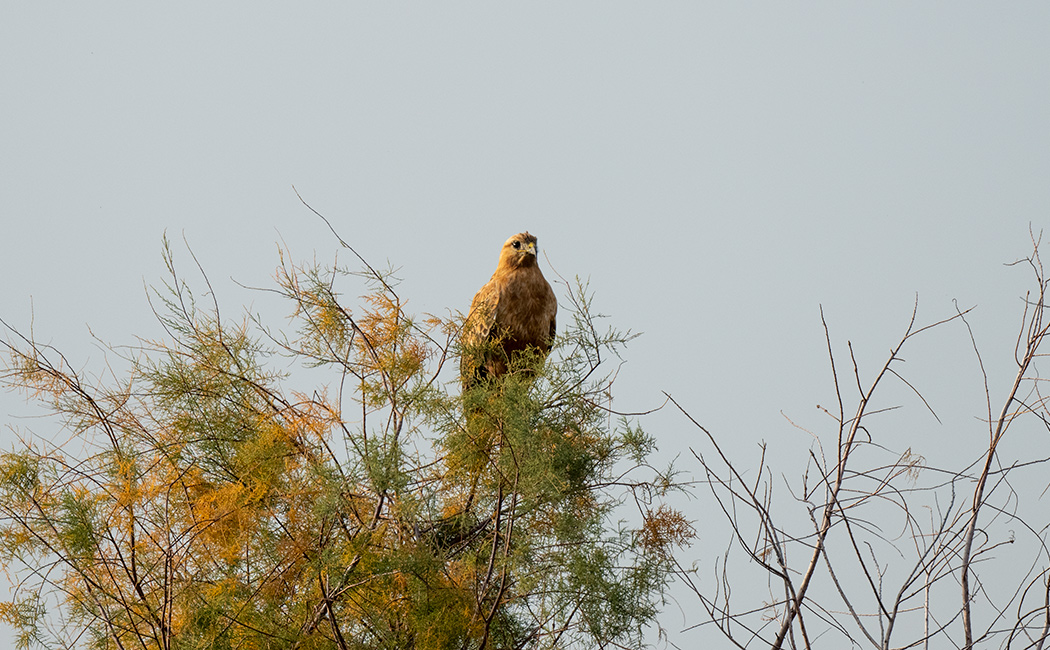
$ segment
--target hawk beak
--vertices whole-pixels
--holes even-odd
[[[537,248],[535,243],[526,243],[525,252],[534,255],[532,256],[537,256]]]

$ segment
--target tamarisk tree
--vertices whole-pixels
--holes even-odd
[[[228,320],[213,300],[203,307],[178,272],[165,242],[169,277],[152,302],[167,336],[112,352],[123,357],[127,375],[104,381],[75,370],[60,352],[8,327],[4,381],[60,416],[61,432],[43,436],[21,431],[22,444],[0,458],[0,554],[16,585],[0,616],[17,630],[20,646],[165,649],[200,648],[557,648],[640,646],[643,626],[652,621],[673,565],[672,550],[693,535],[685,518],[660,500],[674,486],[672,471],[656,471],[646,461],[654,448],[652,437],[608,409],[613,373],[608,364],[631,336],[612,330],[601,333],[583,286],[567,287],[569,322],[548,360],[461,395],[455,371],[442,372],[457,355],[460,317],[417,319],[407,313],[391,276],[364,264],[360,273],[341,266],[295,265],[282,253],[273,290],[290,305],[292,327],[271,329],[260,316]],[[353,305],[340,294],[352,286],[364,295]]]

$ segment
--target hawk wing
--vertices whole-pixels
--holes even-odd
[[[550,314],[550,321],[548,345],[548,352],[556,337],[557,325],[556,327],[557,305],[557,301],[552,289],[548,289],[549,296],[548,307]]]
[[[466,384],[473,384],[486,374],[486,361],[492,352],[490,338],[495,327],[497,310],[500,296],[497,284],[494,278],[479,290],[473,299],[464,326],[463,334],[461,338],[462,351],[461,364],[461,374]]]

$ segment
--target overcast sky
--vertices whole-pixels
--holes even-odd
[[[1050,4],[1046,3],[423,3],[34,3],[8,3],[0,13],[0,318],[59,347],[78,367],[100,373],[105,358],[93,335],[115,345],[162,334],[146,303],[144,286],[162,281],[161,238],[166,231],[187,276],[194,270],[183,236],[208,273],[227,314],[259,299],[236,285],[268,286],[282,240],[297,259],[333,260],[339,245],[296,197],[292,185],[370,262],[400,267],[402,294],[416,313],[464,309],[494,269],[502,241],[526,228],[539,237],[545,273],[590,278],[597,306],[617,326],[645,333],[627,349],[615,404],[629,411],[657,406],[665,389],[745,455],[762,440],[805,448],[810,441],[780,414],[816,428],[827,424],[813,406],[832,399],[819,306],[841,351],[850,339],[868,376],[905,328],[917,294],[921,323],[976,305],[971,321],[994,382],[1008,379],[1023,292],[1031,285],[1026,270],[1003,265],[1030,252],[1029,229],[1050,226]],[[890,433],[890,444],[933,456],[949,442],[983,439],[980,378],[965,330],[955,327],[924,340],[908,355],[908,369],[941,417]],[[681,417],[665,412],[644,421],[669,456],[683,453],[698,439]],[[2,413],[24,413],[20,399],[1,395]],[[41,431],[42,424],[3,417],[4,424]]]

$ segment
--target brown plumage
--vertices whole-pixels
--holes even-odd
[[[497,268],[491,279],[475,295],[465,324],[462,338],[463,356],[461,362],[461,371],[464,387],[469,388],[486,377],[497,377],[506,373],[509,364],[517,354],[529,347],[535,348],[542,358],[548,354],[556,331],[557,302],[553,291],[537,265],[537,237],[525,232],[513,236],[506,241],[502,248]]]

